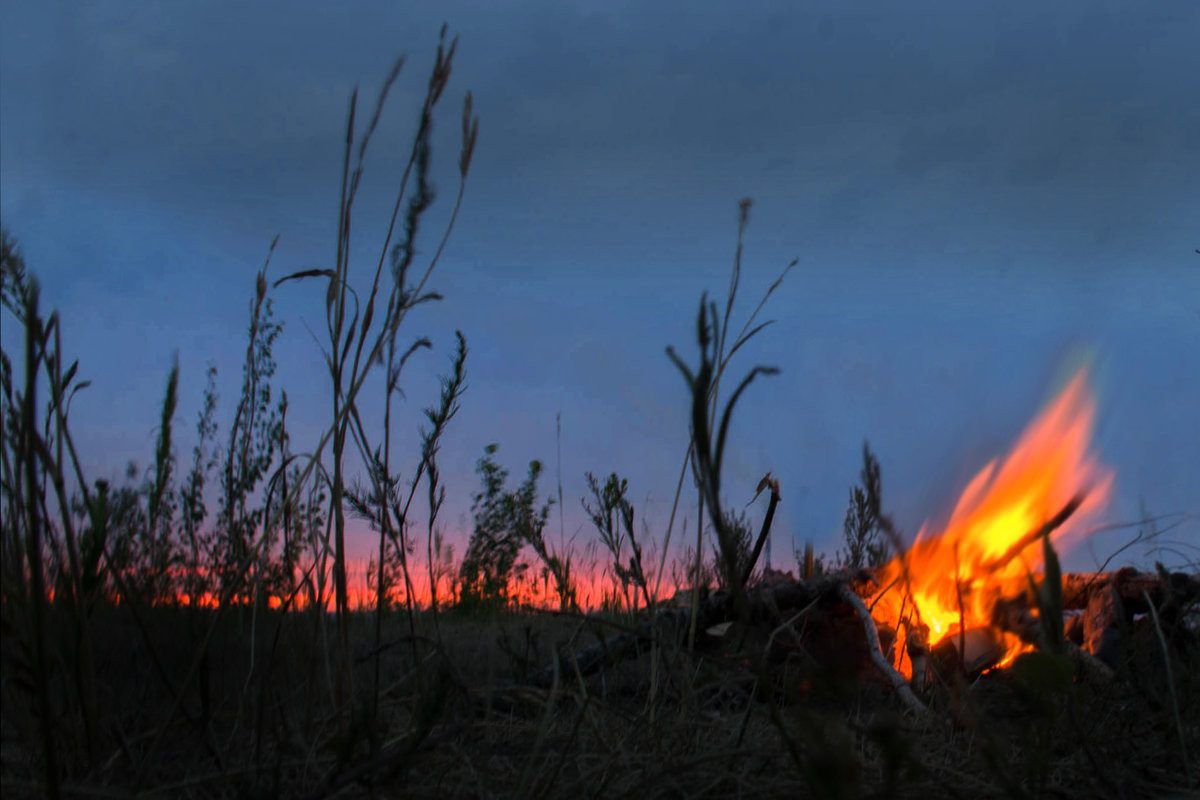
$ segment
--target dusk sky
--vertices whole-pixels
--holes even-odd
[[[393,447],[404,477],[418,464],[417,435],[461,328],[468,342],[467,391],[442,447],[447,526],[465,543],[476,460],[491,441],[516,480],[534,457],[546,463],[543,494],[555,493],[556,414],[560,412],[565,534],[581,546],[595,537],[580,507],[585,471],[626,476],[638,515],[661,541],[688,437],[688,395],[664,347],[696,363],[695,314],[702,291],[724,298],[735,246],[738,199],[752,197],[736,327],[792,258],[799,261],[762,312],[775,323],[735,356],[733,372],[773,363],[782,374],[754,382],[736,411],[724,481],[729,507],[743,508],[768,470],[782,482],[772,559],[785,567],[806,538],[833,553],[866,438],[881,462],[885,504],[907,534],[949,510],[974,472],[1005,451],[1076,367],[1089,362],[1098,409],[1094,451],[1117,475],[1105,522],[1136,520],[1141,500],[1152,514],[1192,515],[1170,533],[1172,552],[1127,551],[1118,563],[1196,562],[1200,531],[1200,136],[1200,7],[1194,0],[1152,2],[469,2],[3,2],[0,6],[0,215],[63,321],[64,346],[93,385],[73,403],[74,428],[92,478],[122,476],[126,462],[150,463],[164,383],[175,352],[181,367],[177,444],[182,469],[192,449],[207,364],[218,365],[223,434],[236,404],[254,276],[279,234],[268,277],[333,265],[344,127],[350,92],[359,85],[367,112],[396,57],[409,55],[368,154],[356,220],[351,282],[366,291],[443,21],[460,42],[432,153],[439,198],[418,248],[428,256],[455,197],[462,97],[472,91],[481,129],[459,221],[430,285],[446,297],[413,313],[399,337],[431,336],[435,347],[408,362]],[[314,334],[324,338],[324,285],[310,280],[272,290],[281,333],[275,388],[288,391],[294,448],[313,447],[330,416],[330,386]],[[1090,546],[1099,560],[1136,533],[1128,529],[1094,536]],[[353,552],[365,558],[372,539],[360,525],[351,532]],[[1068,556],[1068,569],[1095,567],[1086,545]],[[364,414],[376,419],[381,389],[368,385]],[[4,319],[5,351],[19,352],[11,319]],[[695,535],[695,490],[687,489],[685,513]],[[757,526],[765,503],[748,508]]]

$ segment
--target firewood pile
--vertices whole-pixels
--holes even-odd
[[[1005,651],[999,642],[1002,632],[1014,634],[1033,649],[1042,646],[1042,625],[1029,594],[997,600],[991,625],[970,628],[947,636],[930,649],[927,641],[911,633],[899,643],[895,631],[872,618],[867,602],[878,588],[870,571],[840,571],[802,579],[778,573],[744,591],[744,607],[739,611],[733,595],[717,593],[697,601],[694,649],[702,656],[748,663],[760,654],[768,668],[800,653],[841,670],[851,670],[862,680],[885,683],[911,710],[923,714],[927,708],[921,697],[932,683],[974,678],[999,666]],[[1063,575],[1064,640],[1061,645],[1080,681],[1111,681],[1136,626],[1153,626],[1180,636],[1200,637],[1200,632],[1179,623],[1200,603],[1200,575],[1166,571],[1160,567],[1155,573],[1132,569]],[[561,657],[559,668],[581,678],[596,675],[621,662],[647,654],[651,648],[686,648],[692,604],[689,591],[680,603],[665,603],[637,627]],[[912,660],[908,678],[893,666],[898,647]],[[534,682],[549,685],[555,669],[548,667]]]

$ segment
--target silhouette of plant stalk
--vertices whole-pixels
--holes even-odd
[[[278,281],[322,276],[328,280],[325,301],[329,347],[324,353],[333,391],[332,457],[330,506],[334,541],[334,580],[339,656],[336,704],[345,711],[352,695],[349,632],[349,601],[347,589],[344,506],[346,496],[344,456],[348,439],[355,439],[375,487],[382,541],[391,537],[395,521],[383,501],[390,476],[390,401],[404,363],[415,350],[429,344],[422,338],[401,354],[395,345],[399,328],[411,309],[441,297],[425,288],[452,230],[460,208],[478,130],[478,117],[473,117],[470,93],[465,98],[462,114],[463,140],[458,162],[460,178],[456,200],[439,245],[419,279],[410,286],[406,277],[416,251],[415,241],[422,216],[433,201],[433,192],[428,183],[434,110],[448,82],[458,38],[445,45],[445,25],[427,86],[419,121],[367,297],[360,316],[359,299],[348,279],[351,249],[351,227],[353,206],[363,173],[363,159],[391,87],[405,63],[399,58],[383,85],[373,115],[359,143],[355,168],[349,169],[355,134],[357,89],[352,93],[346,131],[335,268],[302,270]],[[376,364],[385,366],[387,399],[381,471],[372,469],[374,449],[370,447],[357,417],[356,400],[366,378]],[[378,326],[375,318],[383,271],[390,251],[392,282]],[[415,174],[416,184],[404,216],[404,238],[393,248],[392,243],[404,198],[409,195],[409,181]],[[349,724],[348,714],[342,713],[343,727]]]
[[[430,584],[430,608],[439,645],[441,638],[438,616],[437,578],[434,560],[434,531],[437,517],[445,500],[445,489],[440,484],[440,475],[436,460],[442,434],[447,424],[459,409],[458,401],[466,389],[464,367],[467,353],[466,342],[461,333],[456,331],[458,345],[450,377],[442,379],[439,406],[426,409],[425,414],[432,428],[422,432],[422,465],[427,473],[427,493],[429,515],[427,525],[427,562]]]
[[[666,353],[683,375],[692,397],[691,419],[694,475],[717,535],[720,552],[720,565],[726,586],[731,590],[739,616],[746,611],[744,588],[740,571],[736,536],[721,508],[720,485],[725,446],[733,409],[744,391],[757,376],[778,374],[778,367],[759,365],[752,368],[740,382],[726,403],[714,435],[710,423],[710,407],[717,395],[724,328],[718,318],[716,303],[708,303],[706,293],[701,299],[697,320],[697,339],[701,353],[700,365],[694,372],[669,346]],[[745,341],[739,340],[731,350],[731,354]]]
[[[607,478],[602,488],[592,473],[587,472],[586,479],[595,503],[594,507],[584,499],[581,503],[599,533],[602,543],[611,555],[614,573],[624,589],[626,608],[632,617],[637,613],[637,591],[641,593],[648,611],[652,606],[652,599],[643,566],[642,547],[636,539],[634,523],[634,507],[627,498],[628,482],[612,472]],[[632,553],[627,565],[622,562],[622,549],[626,539],[630,544]],[[633,598],[629,597],[628,588],[632,584],[635,590]]]
[[[739,203],[737,241],[723,319],[718,326],[715,302],[706,310],[703,297],[698,322],[698,339],[702,341],[707,337],[705,315],[711,311],[713,334],[708,344],[701,343],[702,367],[705,360],[710,361],[708,373],[705,377],[706,387],[699,387],[695,382],[699,375],[692,375],[671,348],[667,348],[668,355],[683,372],[693,396],[691,437],[681,470],[659,567],[656,590],[664,572],[666,555],[688,465],[692,464],[694,476],[699,476],[696,417],[697,408],[703,410],[704,430],[710,431],[715,427],[720,382],[732,356],[751,339],[775,320],[755,323],[767,300],[782,283],[787,274],[798,263],[798,259],[791,260],[766,291],[733,340],[727,340],[733,308],[740,284],[744,237],[752,201],[744,197]],[[702,573],[704,512],[708,492],[702,480],[696,477],[699,499],[693,582],[698,582]],[[694,648],[697,614],[700,594],[697,590],[692,596],[688,642],[689,651]],[[696,389],[703,389],[706,393],[698,406]],[[722,544],[722,552],[728,552]]]

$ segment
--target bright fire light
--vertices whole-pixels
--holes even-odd
[[[966,486],[944,530],[936,534],[923,525],[913,546],[878,572],[880,591],[872,611],[875,620],[897,631],[897,642],[904,642],[906,633],[922,624],[928,626],[930,647],[960,630],[991,626],[993,607],[997,600],[1019,596],[1029,588],[1029,575],[1042,572],[1041,540],[1030,535],[1062,511],[1076,497],[1083,499],[1072,516],[1052,534],[1052,540],[1060,546],[1082,530],[1085,521],[1106,503],[1114,475],[1088,451],[1096,404],[1088,388],[1086,371],[1080,371],[1025,431],[1003,463],[991,462]],[[1026,648],[1016,636],[998,631],[1006,652],[999,663],[1007,663]],[[897,646],[894,660],[903,675],[912,674],[902,646]]]

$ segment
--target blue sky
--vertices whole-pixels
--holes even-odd
[[[555,474],[555,415],[561,411],[565,534],[590,538],[580,506],[586,471],[627,476],[639,515],[661,536],[688,437],[684,384],[663,353],[669,343],[694,361],[694,314],[701,291],[724,294],[733,257],[738,199],[753,197],[738,321],[792,257],[800,261],[763,312],[775,320],[734,365],[777,364],[782,374],[755,383],[738,409],[725,483],[730,505],[743,506],[768,469],[782,481],[774,560],[808,538],[832,552],[866,437],[882,462],[885,501],[905,531],[948,511],[975,470],[1004,452],[1073,366],[1090,358],[1099,408],[1095,450],[1117,475],[1108,521],[1135,520],[1142,498],[1152,513],[1200,513],[1200,182],[1200,7],[1189,0],[1057,3],[860,2],[760,3],[330,3],[304,2],[4,3],[0,12],[0,214],[64,321],[65,344],[94,386],[74,404],[75,426],[93,476],[120,475],[127,460],[150,460],[158,404],[174,352],[181,360],[180,456],[188,454],[208,363],[219,366],[224,429],[236,397],[252,281],[277,233],[271,277],[333,261],[342,136],[349,93],[357,84],[371,100],[396,56],[409,55],[370,152],[355,227],[357,281],[368,281],[442,21],[461,41],[433,148],[440,200],[430,221],[445,220],[454,191],[460,99],[470,88],[482,128],[460,220],[431,285],[446,297],[411,317],[408,336],[430,335],[435,349],[410,362],[394,445],[414,468],[421,409],[432,403],[459,328],[469,340],[468,391],[443,447],[448,525],[467,531],[474,462],[491,441],[515,476],[537,457]],[[323,330],[323,291],[313,284],[285,284],[274,296],[283,323],[276,387],[288,390],[296,445],[314,442],[331,406],[319,351],[307,329]],[[1092,542],[1101,558],[1133,534],[1120,530]],[[1200,540],[1194,516],[1171,533],[1186,545]],[[1180,557],[1136,549],[1124,562]],[[1081,549],[1066,564],[1084,570],[1093,558]]]

